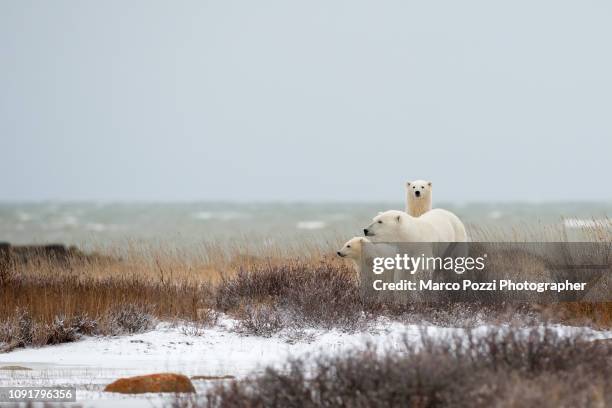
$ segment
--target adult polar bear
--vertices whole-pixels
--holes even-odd
[[[465,227],[459,218],[454,214],[446,210],[440,209],[433,209],[418,217],[414,217],[402,211],[392,210],[380,213],[374,218],[372,223],[364,229],[364,235],[370,238],[374,242],[467,242],[467,236]]]
[[[418,217],[414,217],[402,211],[392,210],[380,213],[374,218],[372,223],[364,229],[364,233],[372,242],[387,243],[421,243],[405,247],[398,245],[396,249],[396,254],[407,253],[412,256],[458,257],[467,255],[467,245],[458,245],[453,243],[467,242],[467,235],[464,225],[457,216],[447,210],[439,209],[432,209]],[[435,268],[428,265],[419,266],[418,271],[410,272],[404,269],[394,269],[393,274],[393,281],[397,283],[407,279],[414,279],[414,275],[424,280],[431,279]],[[400,291],[394,293],[395,299],[401,302],[419,299],[428,300],[436,300],[436,295],[419,293],[411,291],[406,292]]]
[[[432,209],[432,181],[417,180],[410,182],[406,182],[406,212],[414,217],[418,217]]]

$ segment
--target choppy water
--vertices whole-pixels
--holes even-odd
[[[59,243],[74,244],[84,247],[91,245],[107,245],[128,240],[137,242],[172,243],[176,245],[252,240],[262,240],[272,245],[280,245],[305,239],[317,242],[336,242],[358,234],[377,212],[389,209],[402,209],[402,203],[264,203],[250,204],[228,203],[64,203],[0,203],[0,240],[18,244],[41,243]],[[501,228],[534,224],[564,224],[568,227],[586,225],[593,219],[600,220],[609,218],[612,213],[612,203],[548,203],[544,204],[469,204],[460,206],[444,204],[438,206],[452,210],[467,223]]]

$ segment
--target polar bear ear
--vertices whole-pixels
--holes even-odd
[[[411,183],[410,181],[407,181],[405,185],[407,186],[405,187],[410,187]]]
[[[430,181],[427,183],[430,188],[432,186],[432,182]]]
[[[399,215],[396,217],[398,224],[401,220],[401,215]]]

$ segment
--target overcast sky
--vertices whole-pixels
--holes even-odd
[[[433,180],[435,199],[447,201],[487,201],[612,200],[612,3],[608,1],[300,1],[59,1],[1,0],[0,11],[0,200],[320,200],[401,201],[404,181],[419,178]]]

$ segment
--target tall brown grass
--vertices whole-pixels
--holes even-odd
[[[163,320],[213,320],[216,312],[228,313],[244,322],[243,329],[252,333],[269,333],[287,326],[309,326],[355,328],[365,319],[385,315],[402,316],[411,315],[449,323],[460,314],[468,315],[487,310],[477,305],[405,305],[399,308],[379,303],[367,303],[359,296],[357,280],[350,265],[332,255],[340,246],[342,239],[331,242],[280,247],[254,248],[238,243],[234,245],[204,245],[197,250],[127,243],[110,248],[98,248],[99,256],[80,257],[60,262],[40,256],[21,262],[0,258],[0,343],[26,344],[46,344],[61,336],[49,335],[59,330],[72,332],[74,339],[81,334],[108,334],[145,328],[148,324],[138,324],[140,314]],[[555,320],[573,322],[585,320],[601,327],[611,327],[612,312],[611,303],[596,304],[582,303],[573,305],[555,305],[545,308]],[[31,336],[21,334],[21,325],[46,334]],[[609,239],[601,230],[595,230],[591,233],[599,239]],[[480,237],[491,241],[493,232],[481,233]],[[132,317],[120,315],[122,310],[132,310]],[[541,307],[529,310],[543,311]]]
[[[82,334],[113,334],[131,330],[132,325],[116,324],[126,319],[137,322],[140,316],[147,315],[160,320],[185,320],[203,323],[215,321],[216,311],[223,302],[220,298],[227,295],[227,288],[239,280],[238,274],[262,269],[262,265],[275,268],[290,268],[298,264],[304,270],[320,270],[318,263],[326,257],[313,246],[308,253],[301,253],[299,257],[287,258],[283,251],[274,249],[256,256],[229,248],[208,247],[205,252],[184,252],[179,249],[166,249],[136,246],[105,250],[104,255],[66,259],[61,262],[43,255],[35,256],[24,262],[7,259],[0,263],[0,341],[11,348],[30,344],[41,345],[55,342],[54,332],[61,328],[74,333],[66,338],[68,342]],[[86,330],[77,323],[85,319],[96,328]],[[132,310],[131,316],[122,316],[125,310]],[[135,327],[147,328],[146,324]]]

